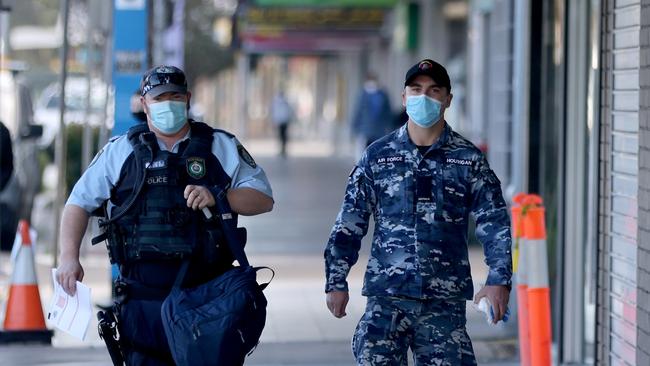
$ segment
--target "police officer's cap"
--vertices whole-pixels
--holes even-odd
[[[406,73],[404,87],[408,86],[418,75],[425,75],[431,77],[438,85],[446,87],[449,90],[451,90],[450,79],[446,69],[441,64],[429,59],[425,59],[412,66]]]
[[[161,65],[152,68],[144,74],[140,84],[141,96],[149,95],[155,97],[166,92],[187,93],[187,81],[184,72],[180,69],[174,66]]]

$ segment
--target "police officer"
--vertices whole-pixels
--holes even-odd
[[[60,264],[55,277],[67,293],[75,294],[75,281],[83,279],[84,272],[79,260],[79,248],[89,217],[102,209],[106,210],[104,225],[111,262],[119,264],[120,270],[117,312],[120,324],[121,345],[128,365],[173,365],[161,320],[160,306],[173,284],[183,258],[190,258],[190,265],[182,286],[195,286],[210,280],[232,267],[233,258],[223,241],[218,222],[206,219],[202,210],[215,206],[215,197],[224,193],[233,211],[242,215],[254,215],[270,211],[273,205],[271,188],[265,174],[235,137],[228,133],[188,119],[187,113],[191,97],[183,71],[173,66],[157,66],[146,72],[141,81],[141,102],[147,117],[146,123],[134,125],[126,134],[111,139],[98,154],[75,186],[64,209],[61,227],[61,243]]]
[[[346,277],[357,260],[362,237],[367,233],[369,217],[374,214],[374,236],[362,292],[367,298],[366,310],[358,324],[352,342],[353,353],[359,365],[407,365],[407,349],[412,350],[417,365],[476,365],[471,342],[465,330],[465,301],[472,298],[473,290],[467,246],[468,216],[473,215],[476,221],[476,235],[483,245],[489,272],[485,287],[476,294],[475,302],[486,296],[494,306],[495,321],[502,319],[507,306],[511,282],[511,247],[509,219],[499,182],[482,153],[473,144],[451,129],[444,119],[444,113],[452,101],[450,79],[444,67],[429,59],[416,63],[406,74],[402,100],[409,118],[405,125],[369,146],[349,176],[345,198],[325,250],[327,306],[336,318],[343,317],[349,297]]]

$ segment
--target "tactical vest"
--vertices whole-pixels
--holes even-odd
[[[134,150],[123,165],[119,180],[111,194],[111,201],[115,206],[111,208],[110,219],[105,218],[100,224],[105,228],[105,234],[95,239],[93,243],[106,239],[111,263],[126,264],[144,261],[176,260],[191,256],[207,263],[231,263],[233,259],[226,245],[222,245],[222,232],[217,220],[208,220],[200,210],[195,211],[187,207],[184,191],[187,185],[201,185],[210,188],[212,192],[225,191],[230,185],[231,179],[224,171],[219,161],[212,153],[213,129],[204,123],[191,121],[191,137],[180,144],[178,153],[160,150],[155,134],[144,123],[128,129],[127,137]]]

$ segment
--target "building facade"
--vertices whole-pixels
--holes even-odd
[[[470,35],[481,34],[470,38],[469,70],[492,70],[469,90],[468,112],[489,143],[511,148],[489,149],[489,160],[505,183],[507,192],[525,191],[540,193],[545,200],[549,238],[549,265],[552,287],[553,339],[557,364],[650,365],[650,4],[650,0],[523,1],[522,0],[473,1],[470,13]],[[490,45],[492,39],[505,40],[505,46]],[[499,26],[490,25],[499,18]],[[479,71],[472,79],[482,76]]]

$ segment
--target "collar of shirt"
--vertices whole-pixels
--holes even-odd
[[[172,153],[178,153],[179,149],[179,145],[184,141],[190,138],[191,130],[190,128],[188,131],[182,138],[175,142],[171,149],[172,150],[167,149],[167,148],[164,142],[159,138],[157,138],[157,140],[159,147],[161,151],[169,151]]]
[[[397,137],[398,142],[404,146],[406,146],[409,151],[417,150],[417,147],[410,138],[408,134],[408,123],[406,123],[398,130]],[[445,120],[445,125],[441,134],[439,138],[431,147],[429,151],[440,148],[445,145],[449,141],[451,134],[452,130],[449,124]]]

